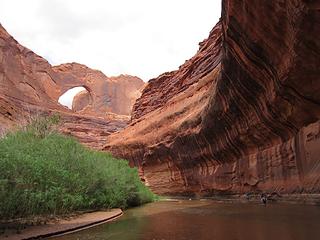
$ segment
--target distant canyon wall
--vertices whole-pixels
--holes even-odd
[[[64,124],[61,131],[72,135],[76,137],[83,143],[94,148],[99,148],[105,141],[106,136],[113,132],[120,130],[125,126],[130,118],[130,113],[135,100],[141,94],[141,90],[145,83],[137,77],[126,75],[121,75],[117,77],[107,77],[100,71],[91,69],[84,65],[76,63],[70,63],[52,67],[46,60],[20,44],[0,25],[0,135],[15,127],[25,123],[32,115],[43,114],[47,114],[53,112],[59,112],[63,119]],[[88,90],[88,101],[84,105],[85,101],[79,102],[77,98],[74,104],[74,109],[77,111],[72,111],[58,103],[58,99],[63,93],[72,88],[82,86]]]
[[[52,67],[53,71],[59,76],[56,79],[59,91],[59,95],[53,96],[56,100],[65,92],[71,88],[79,86],[82,86],[87,89],[91,99],[92,100],[86,111],[93,115],[98,115],[102,116],[106,113],[109,112],[121,115],[130,115],[134,101],[140,96],[142,87],[144,86],[144,82],[140,78],[128,75],[121,75],[117,77],[108,77],[98,70],[91,69],[84,65],[76,63],[70,63]],[[77,109],[77,105],[73,106]]]

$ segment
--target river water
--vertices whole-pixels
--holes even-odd
[[[123,216],[114,221],[86,230],[54,239],[59,240],[88,240],[92,239],[99,240],[208,240],[284,240],[320,239],[320,207],[314,206],[286,205],[282,204],[268,204],[266,207],[260,204],[248,203],[219,203],[211,201],[194,201],[182,200],[184,201],[168,202],[162,201],[127,210]]]

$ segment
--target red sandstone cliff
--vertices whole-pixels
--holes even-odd
[[[52,98],[52,94],[56,94],[56,84],[52,77],[54,74],[51,70],[50,64],[44,59],[35,54],[28,49],[22,46],[6,32],[4,28],[0,24],[0,124],[0,131],[2,132],[13,126],[18,122],[20,122],[32,112],[37,111],[40,106],[47,109],[50,108],[55,108],[62,111],[63,107],[58,106]]]
[[[139,167],[143,178],[157,193],[166,193],[170,192],[174,193],[184,191],[184,176],[175,164],[179,160],[180,151],[171,153],[171,144],[178,139],[186,135],[195,134],[200,131],[199,124],[201,121],[201,113],[207,105],[210,97],[210,89],[214,88],[220,71],[221,49],[221,24],[218,24],[211,32],[209,38],[201,43],[198,53],[191,59],[187,61],[176,71],[163,74],[157,78],[151,80],[143,90],[142,97],[137,100],[133,108],[132,123],[123,131],[114,134],[108,138],[109,145],[105,146],[105,150],[110,150],[115,154],[131,160],[131,164]]]
[[[121,75],[117,77],[108,77],[100,71],[91,69],[82,64],[74,63],[70,63],[68,64],[63,64],[52,68],[54,72],[58,75],[57,83],[60,88],[59,94],[54,98],[57,99],[61,96],[61,94],[74,87],[81,86],[85,87],[88,91],[91,97],[90,105],[85,110],[91,113],[89,114],[103,116],[108,112],[123,115],[130,115],[131,109],[134,102],[141,94],[140,88],[145,84],[140,78],[127,75]]]
[[[129,112],[133,99],[137,98],[142,84],[138,79],[133,91],[111,91],[110,86],[119,78],[109,78],[100,72],[75,63],[53,67],[45,60],[19,44],[0,26],[0,130],[14,125],[18,121],[35,112],[60,111],[64,119],[63,132],[77,136],[81,141],[89,146],[110,151],[116,155],[128,159],[132,165],[138,166],[142,177],[156,193],[210,195],[217,192],[236,193],[251,191],[276,191],[282,193],[320,193],[320,101],[318,93],[320,86],[320,42],[318,36],[320,27],[319,4],[314,1],[290,0],[285,1],[233,0],[224,0],[221,20],[211,32],[207,40],[201,43],[198,53],[175,71],[163,74],[148,83],[132,109],[132,123],[123,131],[116,133],[126,125],[126,117],[111,113],[104,114],[106,110],[123,114]],[[82,109],[79,113],[75,113],[57,104],[58,97],[69,88],[82,85],[88,89],[89,95],[78,97],[74,106]]]
[[[107,144],[104,149],[129,160],[131,164],[139,167],[141,176],[157,194],[191,194],[210,195],[217,192],[232,193],[241,193],[249,191],[276,191],[282,193],[320,193],[320,101],[318,92],[320,87],[320,41],[318,36],[320,28],[320,4],[313,1],[290,0],[286,1],[232,0],[224,0],[221,22],[212,31],[208,39],[201,44],[198,53],[176,71],[164,74],[150,81],[135,104],[132,115],[132,123],[124,130],[108,137]]]
[[[140,93],[140,90],[144,83],[141,79],[126,75],[122,75],[118,77],[107,77],[101,72],[76,63],[64,64],[59,66],[53,67],[44,59],[21,45],[0,25],[0,135],[10,129],[17,125],[22,124],[29,119],[30,115],[39,114],[47,114],[51,112],[59,112],[63,119],[64,123],[60,131],[76,136],[82,142],[94,148],[99,148],[110,133],[117,131],[125,126],[130,116],[121,116],[124,115],[129,115],[133,103]],[[86,104],[75,101],[75,109],[84,111],[76,113],[59,104],[58,100],[61,95],[69,89],[78,86],[83,86],[89,91]]]

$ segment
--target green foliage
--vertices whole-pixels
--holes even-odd
[[[0,219],[8,219],[38,215],[55,214],[63,214],[78,210],[120,207],[125,208],[155,200],[155,195],[140,182],[137,169],[129,167],[127,161],[113,158],[110,154],[88,150],[72,138],[61,135],[52,131],[52,127],[58,120],[44,118],[32,123],[23,130],[9,134],[0,140]]]
[[[54,126],[56,126],[60,121],[60,117],[58,114],[54,114],[48,117],[42,116],[31,117],[30,122],[26,127],[26,130],[33,133],[37,137],[43,138],[45,137],[55,130]]]

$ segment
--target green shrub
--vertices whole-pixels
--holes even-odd
[[[49,134],[55,131],[55,126],[59,124],[60,120],[60,116],[58,114],[54,114],[50,116],[39,116],[41,115],[31,116],[30,119],[29,124],[25,127],[25,131],[26,130],[33,133],[36,137],[44,138],[45,137]]]
[[[149,202],[154,200],[155,195],[140,182],[137,169],[129,167],[127,161],[113,158],[110,154],[89,150],[72,138],[53,132],[51,126],[56,123],[46,118],[35,121],[24,129],[7,135],[0,140],[0,219],[8,219],[38,215],[55,214],[63,214],[78,210],[120,207],[125,208]]]

